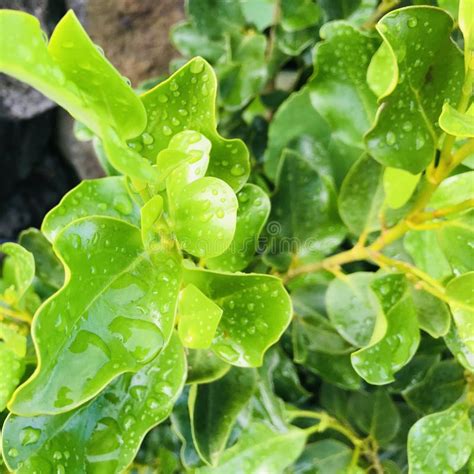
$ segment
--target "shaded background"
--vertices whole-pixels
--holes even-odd
[[[58,202],[64,193],[83,179],[104,175],[92,150],[90,142],[77,142],[72,132],[73,121],[69,115],[33,89],[0,73],[0,241],[14,240],[20,231],[31,226],[39,227],[45,213]],[[23,10],[35,15],[49,34],[68,8],[72,8],[87,30],[93,41],[103,49],[107,57],[122,74],[130,79],[134,88],[142,81],[167,72],[170,60],[178,55],[169,41],[169,28],[184,17],[184,0],[0,0],[0,7]]]

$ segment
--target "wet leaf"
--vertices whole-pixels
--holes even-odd
[[[421,176],[421,174],[417,174],[415,175],[401,169],[393,168],[386,168],[384,172],[383,179],[384,189],[388,206],[394,209],[397,209],[403,206],[410,198],[415,190]]]
[[[188,373],[186,383],[189,384],[198,384],[209,383],[222,377],[228,372],[231,366],[220,359],[210,350],[192,350],[188,350],[187,358],[188,364]]]
[[[121,472],[132,462],[145,435],[150,429],[168,417],[177,398],[184,384],[186,369],[186,361],[178,337],[174,335],[165,349],[155,358],[134,374],[123,374],[103,391],[97,398],[74,410],[62,414],[25,417],[10,415],[3,428],[3,451],[9,467],[19,473],[61,471],[74,473],[85,472]]]
[[[435,338],[446,335],[450,329],[451,317],[446,304],[426,291],[416,289],[413,287],[411,293],[417,314],[419,327]]]
[[[17,300],[21,300],[32,283],[35,275],[35,263],[33,254],[20,245],[12,242],[8,242],[0,245],[0,252],[7,256],[3,265],[3,271],[2,275],[3,279],[3,283],[7,286],[12,286],[15,291],[15,296]]]
[[[307,445],[302,454],[295,464],[294,471],[295,474],[337,474],[342,472],[346,472],[349,468],[352,456],[352,451],[347,445],[340,441],[332,439],[325,439]]]
[[[472,104],[466,113],[461,113],[452,107],[449,103],[445,103],[443,107],[441,115],[439,119],[439,125],[445,132],[458,137],[474,137],[474,107]]]
[[[25,416],[61,413],[72,409],[92,398],[120,373],[138,371],[162,349],[171,335],[174,319],[180,273],[180,267],[174,254],[160,250],[147,254],[142,245],[140,231],[128,223],[107,217],[93,217],[72,222],[57,237],[53,247],[67,268],[68,277],[62,289],[45,303],[35,317],[32,332],[38,354],[38,366],[33,376],[18,389],[9,406],[13,413]]]

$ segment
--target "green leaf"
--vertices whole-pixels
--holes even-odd
[[[348,446],[340,441],[332,439],[325,439],[307,445],[302,454],[295,464],[293,473],[298,474],[337,474],[348,471],[352,456],[352,451]]]
[[[413,286],[411,293],[417,314],[419,326],[431,336],[437,338],[441,336],[445,336],[448,332],[450,327],[451,318],[446,304],[426,291],[416,289]]]
[[[392,51],[386,43],[382,43],[374,55],[373,55],[367,70],[367,82],[369,86],[378,98],[383,97],[389,93],[395,87],[397,78],[397,69],[393,57]]]
[[[409,362],[417,350],[420,339],[416,310],[411,295],[407,290],[404,274],[390,274],[377,279],[371,284],[371,288],[381,301],[389,299],[390,307],[382,303],[383,313],[379,313],[379,318],[383,318],[383,323],[378,321],[369,345],[351,354],[351,361],[354,368],[360,376],[369,383],[375,385],[387,384],[394,381],[394,374]],[[380,330],[380,326],[384,327],[384,330]]]
[[[120,373],[138,371],[162,349],[171,335],[174,319],[180,275],[180,266],[174,253],[159,250],[148,253],[143,248],[139,229],[125,222],[105,217],[90,217],[73,222],[58,235],[54,244],[54,250],[67,268],[66,282],[62,289],[46,302],[36,314],[32,332],[38,354],[38,366],[33,376],[16,391],[9,408],[13,413],[25,416],[61,413],[72,409],[92,398]]]
[[[436,125],[444,101],[456,103],[460,94],[462,77],[462,56],[450,37],[453,26],[453,20],[444,10],[420,6],[401,9],[389,13],[382,18],[377,25],[377,29],[391,53],[393,59],[395,75],[381,100],[380,106],[374,126],[366,135],[366,141],[369,153],[382,164],[418,174],[434,159],[439,131]]]
[[[143,205],[140,211],[141,219],[141,231],[142,241],[145,248],[149,248],[154,245],[159,245],[157,232],[156,228],[157,222],[161,216],[163,211],[163,198],[159,195],[155,195]]]
[[[338,206],[340,215],[342,219],[347,226],[354,234],[359,235],[364,232],[370,232],[380,229],[380,214],[384,201],[384,196],[382,180],[383,172],[383,167],[378,163],[367,155],[364,155],[352,166],[342,184],[338,199]]]
[[[256,0],[249,2],[246,0],[240,0],[241,8],[242,12],[246,19],[247,23],[254,24],[259,31],[262,31],[273,24],[274,18],[274,12],[277,4],[276,0]]]
[[[55,255],[52,249],[51,243],[47,240],[43,233],[34,228],[30,228],[20,233],[19,243],[34,255],[36,277],[44,284],[54,289],[59,289],[62,285],[64,281],[64,270],[59,260]]]
[[[386,199],[388,206],[394,209],[397,209],[403,206],[410,198],[415,190],[421,176],[421,174],[412,174],[402,169],[392,168],[386,168],[384,172],[383,179],[384,188]]]
[[[472,104],[466,113],[461,113],[452,107],[449,103],[445,103],[443,107],[441,115],[439,119],[439,126],[447,133],[459,137],[474,137],[474,107]]]
[[[285,269],[292,258],[303,261],[307,259],[321,258],[330,253],[340,244],[345,235],[345,230],[340,220],[337,209],[335,191],[332,182],[324,176],[320,175],[316,165],[295,152],[287,150],[283,153],[277,177],[276,191],[272,198],[272,208],[269,220],[267,224],[267,232],[269,240],[265,258],[278,268]]]
[[[410,474],[437,474],[441,472],[448,474],[458,471],[468,461],[472,448],[472,426],[468,414],[468,405],[460,403],[454,405],[447,410],[429,415],[416,422],[410,430],[408,438],[408,450],[409,470]]]
[[[207,267],[214,270],[239,271],[245,268],[252,260],[255,254],[258,244],[258,239],[270,212],[270,201],[266,193],[258,186],[251,184],[246,184],[237,194],[238,201],[237,220],[235,232],[232,242],[228,249],[219,256],[205,260]]]
[[[245,183],[249,174],[249,164],[248,151],[242,141],[236,139],[228,140],[221,137],[216,130],[215,102],[217,85],[214,72],[207,62],[200,58],[194,58],[169,78],[141,96],[148,118],[147,128],[141,138],[131,142],[142,154],[150,160],[154,160],[159,152],[168,147],[171,138],[176,134],[184,130],[194,130],[201,133],[211,141],[212,149],[208,172],[210,176],[216,177],[226,182],[235,190],[239,190]],[[143,146],[144,141],[147,145]]]
[[[12,242],[8,242],[0,245],[0,252],[7,255],[4,265],[2,277],[3,275],[4,284],[13,286],[15,290],[17,299],[19,300],[23,297],[33,281],[35,274],[35,261],[32,253],[31,253],[20,245]]]
[[[265,54],[267,47],[267,41],[265,35],[261,34],[248,34],[237,39],[232,37],[230,41],[231,47],[230,56],[231,60],[221,65],[217,65],[217,72],[219,80],[219,88],[220,98],[225,108],[232,111],[239,110],[261,91],[267,79],[267,66],[265,60]]]
[[[202,384],[212,382],[224,376],[229,370],[231,366],[220,359],[210,350],[194,350],[190,349],[187,354],[188,367],[187,384]]]
[[[458,174],[447,178],[441,183],[434,193],[430,201],[429,205],[435,209],[437,209],[458,204],[471,198],[472,198],[472,191],[474,187],[474,171],[470,171]]]
[[[8,466],[19,473],[47,472],[51,469],[55,472],[121,472],[132,462],[145,435],[150,429],[168,417],[184,383],[186,370],[186,362],[183,350],[175,334],[165,349],[154,359],[135,374],[123,374],[109,386],[95,399],[72,411],[53,416],[45,415],[28,418],[10,415],[3,428],[3,449]]]
[[[240,412],[248,402],[256,389],[256,375],[254,371],[234,367],[223,377],[211,384],[192,385],[189,396],[189,408],[194,444],[200,456],[207,464],[216,465],[225,447],[232,428]]]
[[[101,137],[104,128],[115,128],[121,138],[131,138],[141,133],[147,122],[144,107],[129,85],[96,48],[80,24],[72,10],[67,13],[57,25],[47,46],[38,21],[35,17],[22,12],[4,9],[0,13],[0,42],[5,52],[0,60],[0,71],[7,73],[31,85],[66,109],[77,119]]]
[[[280,338],[290,322],[292,313],[290,300],[280,279],[269,275],[247,274],[234,274],[204,270],[199,268],[187,266],[184,270],[184,281],[197,287],[208,297],[216,302],[223,309],[223,314],[211,347],[214,352],[225,361],[232,364],[244,367],[262,365],[264,352]]]
[[[276,432],[262,423],[253,423],[245,430],[236,444],[224,452],[217,467],[212,468],[208,467],[197,469],[196,474],[226,474],[231,473],[252,474],[259,472],[265,472],[280,473],[297,459],[303,450],[306,440],[306,431],[294,427],[285,432]]]
[[[449,407],[461,397],[466,387],[466,382],[464,376],[464,369],[455,360],[443,360],[432,366],[421,381],[409,387],[403,391],[403,395],[408,404],[416,410],[422,413],[427,414],[443,410]]]
[[[467,0],[460,0],[459,5],[459,25],[464,37],[465,53],[465,58],[466,70],[470,67],[472,68],[472,58],[474,51],[474,23],[473,19],[474,13],[474,9],[471,1]]]
[[[174,230],[178,241],[182,249],[193,255],[205,258],[221,255],[230,246],[233,239],[236,227],[238,202],[234,192],[230,186],[220,179],[212,177],[204,177],[192,182],[184,187],[180,193],[173,212]]]
[[[331,140],[339,142],[353,149],[358,157],[364,150],[363,136],[371,126],[375,116],[376,108],[376,98],[366,82],[366,76],[371,57],[375,52],[378,42],[374,36],[362,32],[347,22],[338,21],[325,24],[320,31],[320,36],[324,40],[315,47],[314,58],[315,72],[309,83],[311,102],[315,108],[328,123],[332,132]]]
[[[453,354],[461,365],[472,372],[474,372],[474,351],[471,351],[464,343],[460,337],[456,326],[452,324],[448,333],[444,338],[447,345],[449,349]]]
[[[379,311],[381,310],[378,303],[369,291],[369,287],[374,279],[374,274],[366,272],[358,272],[346,276],[342,279],[334,279],[330,284],[326,296],[326,302],[329,318],[341,336],[353,345],[359,347],[363,347],[369,344],[371,338],[374,331]]]
[[[93,180],[85,180],[66,194],[57,206],[50,210],[44,219],[41,230],[50,242],[54,242],[62,229],[70,223],[87,216],[106,216],[125,221],[137,227],[140,227],[140,209],[130,197],[123,177],[107,177]]]
[[[298,31],[313,25],[318,22],[321,14],[321,11],[319,6],[311,0],[282,0],[281,5],[281,24],[284,29],[288,31]]]
[[[394,403],[386,391],[380,389],[373,393],[357,392],[353,394],[349,402],[351,419],[362,432],[373,437],[380,444],[385,445],[393,439],[397,432],[400,426],[400,416]]]
[[[474,272],[470,272],[457,277],[450,281],[446,289],[449,303],[459,337],[470,351],[474,353]]]
[[[301,91],[293,93],[289,97],[278,109],[269,126],[268,139],[268,146],[264,156],[265,164],[265,172],[271,179],[276,180],[279,166],[280,157],[284,148],[294,139],[300,136],[305,135],[312,136],[324,149],[329,145],[330,135],[330,130],[326,122],[311,104],[310,97],[310,90],[304,87]]]
[[[221,308],[206,296],[197,288],[191,284],[183,289],[180,295],[178,307],[179,322],[178,327],[178,332],[181,340],[184,346],[194,349],[207,349],[211,344],[223,312]]]

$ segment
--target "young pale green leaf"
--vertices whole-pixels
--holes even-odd
[[[416,310],[411,296],[406,287],[405,277],[400,274],[389,274],[377,279],[372,283],[371,288],[382,302],[383,313],[378,313],[378,317],[384,319],[383,325],[377,321],[375,331],[371,338],[370,344],[351,354],[351,362],[358,374],[370,384],[379,385],[386,384],[394,381],[394,374],[409,362],[414,355],[418,347],[420,339]],[[380,326],[384,327],[380,331]]]
[[[450,37],[453,26],[453,20],[445,11],[430,7],[409,7],[391,12],[384,16],[377,25],[377,29],[392,54],[396,75],[382,100],[374,126],[366,135],[366,141],[369,152],[376,160],[387,166],[404,169],[414,174],[419,173],[434,159],[439,131],[435,126],[440,114],[444,101],[456,104],[461,89],[463,64],[462,56]]]
[[[252,260],[255,254],[258,244],[258,239],[270,212],[270,201],[267,194],[258,186],[251,184],[246,184],[237,194],[238,202],[237,219],[235,233],[232,242],[227,250],[220,255],[206,260],[207,267],[214,270],[235,271],[243,270]]]
[[[189,409],[194,445],[200,456],[207,464],[216,465],[227,442],[238,415],[249,401],[256,389],[256,375],[254,370],[248,369],[242,369],[234,367],[223,377],[212,383],[191,386],[189,397]]]
[[[241,9],[247,23],[254,24],[260,32],[273,24],[274,20],[274,13],[276,6],[276,0],[256,0],[249,2],[246,0],[239,0],[241,5]]]
[[[367,155],[364,155],[351,167],[342,184],[338,199],[338,206],[340,215],[342,219],[347,226],[354,234],[359,235],[364,232],[370,232],[380,229],[380,214],[384,201],[383,183],[382,179],[383,173],[383,167],[378,163]]]
[[[175,402],[184,384],[186,369],[186,361],[182,347],[177,336],[173,335],[168,345],[160,354],[135,374],[123,374],[103,391],[97,398],[74,410],[62,414],[37,416],[30,418],[10,415],[3,428],[3,449],[8,467],[20,474],[36,472],[61,472],[74,473],[93,472],[102,473],[123,472],[133,460],[145,435],[149,430],[169,416]]]
[[[368,345],[370,341],[375,328],[379,312],[382,310],[379,303],[369,291],[369,287],[373,281],[374,274],[366,272],[358,272],[346,276],[344,279],[334,279],[330,284],[326,296],[326,302],[329,318],[342,337],[356,347],[363,347]]]
[[[363,32],[346,22],[332,22],[324,25],[320,31],[320,36],[324,41],[318,44],[315,49],[314,56],[315,72],[309,83],[311,102],[315,108],[329,124],[332,132],[332,139],[356,149],[359,156],[364,150],[363,136],[371,126],[376,112],[376,98],[366,81],[366,75],[370,60],[376,49],[378,41],[374,36]]]
[[[459,276],[450,281],[446,289],[450,307],[456,326],[458,334],[464,345],[472,352],[474,352],[474,272],[470,272]]]
[[[178,327],[178,332],[181,340],[184,346],[193,349],[207,349],[211,344],[223,312],[220,307],[206,296],[197,288],[191,284],[183,289],[180,295],[178,307],[179,322]]]
[[[173,212],[174,230],[178,241],[182,249],[193,255],[205,258],[218,256],[228,249],[233,239],[236,227],[238,202],[235,194],[231,187],[224,181],[213,177],[204,177],[192,182],[184,187],[180,193]]]
[[[329,438],[309,444],[305,448],[302,454],[296,462],[293,470],[294,474],[339,474],[348,471],[352,457],[352,452],[348,445],[340,441]]]
[[[230,56],[232,60],[221,65],[217,64],[216,69],[219,80],[219,89],[220,97],[225,108],[232,111],[239,110],[261,91],[267,79],[267,65],[265,61],[265,54],[267,47],[267,40],[264,34],[254,34],[252,35],[244,35],[237,40],[235,38],[230,41],[231,46]]]
[[[451,352],[456,358],[461,365],[472,372],[474,372],[474,351],[471,351],[464,343],[460,337],[457,329],[455,325],[451,324],[450,330],[444,338],[446,344]]]
[[[64,281],[64,270],[59,260],[54,254],[51,243],[48,241],[42,232],[34,228],[30,228],[20,233],[19,242],[23,247],[33,254],[35,265],[35,269],[36,277],[44,284],[53,289],[59,289],[62,285]]]
[[[410,430],[408,437],[408,446],[409,474],[437,474],[441,473],[451,474],[461,469],[468,460],[471,453],[473,444],[472,437],[472,426],[469,416],[469,406],[464,403],[459,403],[444,411],[429,415],[416,422]]]
[[[383,97],[395,87],[397,79],[397,67],[394,61],[392,52],[390,48],[386,43],[382,43],[371,59],[367,72],[367,82],[369,86],[378,98]]]
[[[468,172],[457,174],[446,179],[439,186],[434,193],[432,198],[430,201],[430,207],[437,209],[444,207],[455,205],[472,198],[472,195],[474,187],[474,171],[468,171]]]
[[[111,127],[116,129],[120,137],[131,138],[142,132],[146,122],[146,117],[144,107],[129,85],[97,49],[83,29],[72,10],[67,13],[58,24],[47,46],[37,18],[25,13],[11,10],[1,10],[0,15],[0,42],[4,51],[0,63],[0,71],[7,73],[31,85],[66,109],[78,120],[82,122],[100,136],[104,127]]]
[[[201,58],[194,58],[169,78],[141,96],[148,117],[147,128],[140,138],[131,142],[138,151],[151,160],[155,160],[158,153],[167,147],[173,135],[184,130],[194,130],[201,133],[211,141],[212,149],[208,172],[210,176],[219,178],[226,182],[235,190],[240,189],[245,183],[249,174],[249,162],[248,151],[242,141],[236,139],[228,140],[221,137],[216,130],[215,102],[217,85],[215,74],[210,65]]]
[[[265,172],[271,179],[276,180],[279,166],[280,158],[283,150],[292,140],[303,135],[308,135],[315,139],[324,149],[328,147],[330,139],[330,130],[326,122],[310,103],[310,92],[308,88],[303,88],[301,91],[293,93],[278,109],[269,127],[268,138],[268,146],[264,157],[265,163]]]
[[[411,292],[418,319],[419,327],[435,338],[446,335],[450,328],[451,316],[445,303],[429,293],[412,287]]]
[[[397,209],[405,205],[412,195],[420,179],[421,174],[417,174],[415,175],[402,169],[388,167],[385,170],[383,176],[383,182],[385,194],[385,198],[388,206],[394,209]]]
[[[474,137],[474,105],[471,106],[466,113],[461,113],[452,107],[449,103],[445,103],[443,107],[441,115],[439,119],[439,125],[444,132],[459,137]]]
[[[31,285],[35,275],[35,263],[33,254],[20,245],[12,242],[8,242],[0,245],[0,253],[7,255],[3,267],[3,273],[2,275],[4,284],[13,286],[15,290],[17,299],[20,300]]]
[[[264,352],[280,338],[284,331],[290,323],[292,312],[290,299],[280,279],[269,275],[247,274],[234,274],[204,270],[196,267],[184,266],[184,282],[193,284],[222,308],[223,314],[211,347],[214,352],[225,361],[235,365],[245,367],[262,365]]]
[[[162,349],[170,337],[174,321],[181,267],[174,253],[159,250],[149,253],[144,250],[139,229],[125,222],[106,217],[92,217],[78,220],[67,226],[56,238],[53,248],[66,267],[66,282],[62,289],[41,306],[35,317],[32,332],[38,356],[38,366],[32,377],[16,391],[9,408],[13,413],[26,416],[61,413],[72,409],[92,398],[120,373],[138,371]]]
[[[366,434],[371,435],[379,443],[383,445],[391,441],[396,434],[400,426],[400,416],[396,406],[391,398],[385,390],[380,389],[373,393],[359,392],[353,394],[349,402],[350,416],[360,430]]]
[[[140,227],[140,209],[130,197],[123,177],[107,177],[93,180],[85,180],[66,194],[57,206],[50,210],[44,219],[41,230],[50,242],[54,242],[62,229],[70,223],[87,216],[106,216],[125,221],[137,227]]]
[[[321,258],[330,253],[340,244],[346,233],[338,214],[334,187],[331,181],[319,173],[315,164],[294,151],[284,150],[277,177],[276,191],[272,198],[272,207],[267,229],[269,240],[265,258],[275,264],[278,268],[285,269],[292,257],[300,260]]]
[[[149,248],[154,245],[159,245],[159,236],[157,235],[156,226],[157,222],[161,216],[163,211],[163,198],[159,195],[155,195],[143,205],[140,211],[141,221],[141,231],[142,241],[145,248]]]
[[[459,0],[459,25],[464,37],[465,53],[465,60],[466,70],[472,67],[472,58],[474,54],[474,23],[473,19],[474,15],[474,7],[471,0]]]
[[[431,367],[422,380],[403,391],[403,396],[409,405],[423,414],[427,414],[447,409],[461,397],[466,387],[466,382],[464,376],[464,368],[459,365],[455,360],[450,359],[439,362]]]
[[[231,473],[252,474],[259,472],[279,473],[294,462],[300,455],[304,448],[307,436],[304,430],[297,428],[292,428],[285,432],[277,432],[262,423],[253,423],[244,431],[239,440],[234,446],[224,452],[217,467],[208,467],[197,469],[196,474],[226,474]]]
[[[227,373],[231,367],[231,366],[223,361],[212,352],[212,350],[191,350],[193,349],[187,351],[188,373],[186,381],[187,384],[200,384],[209,383],[219,379]]]

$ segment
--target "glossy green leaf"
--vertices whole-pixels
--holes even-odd
[[[395,65],[395,76],[381,101],[375,124],[365,137],[369,152],[376,160],[387,166],[404,169],[414,174],[419,173],[434,159],[439,131],[435,125],[441,112],[444,101],[456,103],[460,93],[462,77],[462,56],[450,37],[453,21],[449,14],[440,9],[422,6],[401,9],[387,14],[377,23],[377,29],[390,51]]]
[[[466,113],[461,113],[452,107],[449,103],[445,103],[443,107],[441,115],[439,119],[439,125],[445,132],[458,137],[474,137],[474,106],[471,106]]]
[[[157,235],[156,225],[163,212],[163,198],[159,195],[155,195],[143,205],[140,211],[141,221],[141,231],[142,241],[145,248],[148,248],[154,244],[159,245],[159,242],[155,242],[160,239]]]
[[[277,268],[286,269],[292,258],[303,261],[307,259],[321,258],[330,253],[340,244],[346,234],[338,214],[334,186],[328,178],[319,174],[317,166],[297,153],[287,149],[283,154],[277,176],[276,191],[272,198],[272,208],[266,230],[269,238],[266,254],[266,258]]]
[[[224,377],[212,383],[192,386],[189,395],[189,408],[194,444],[200,456],[207,464],[216,465],[225,447],[232,428],[240,412],[248,402],[256,389],[256,375],[253,370],[243,369],[233,367]]]
[[[249,2],[246,0],[240,0],[241,8],[243,14],[248,23],[254,24],[260,32],[262,31],[272,24],[274,19],[274,12],[277,4],[276,0],[256,0]]]
[[[342,184],[338,199],[338,207],[341,218],[351,231],[359,236],[362,232],[371,232],[379,229],[380,225],[380,213],[384,200],[383,183],[382,179],[383,175],[383,167],[369,156],[364,155],[352,166]]]
[[[418,353],[407,365],[396,374],[394,383],[389,386],[390,391],[393,393],[400,393],[409,389],[424,379],[432,366],[439,362],[440,358],[439,354],[429,354]]]
[[[236,139],[228,140],[221,137],[216,130],[215,104],[216,94],[216,79],[213,69],[201,58],[194,58],[169,78],[141,96],[148,118],[147,128],[141,138],[131,143],[146,157],[153,161],[159,152],[167,147],[169,142],[173,135],[184,130],[194,130],[203,134],[212,142],[212,148],[208,174],[221,179],[228,183],[234,190],[240,189],[246,181],[249,173],[249,165],[248,152],[242,141]],[[143,146],[143,141],[147,142],[147,146]]]
[[[470,171],[458,174],[445,179],[435,191],[431,200],[430,201],[430,207],[436,209],[458,204],[471,198],[474,186],[474,171]]]
[[[419,327],[435,338],[446,335],[448,332],[450,327],[451,317],[446,304],[431,294],[425,291],[412,288],[411,293],[417,314]]]
[[[311,46],[317,38],[318,27],[315,25],[305,29],[296,31],[288,31],[279,25],[276,29],[276,44],[281,53],[290,56],[297,56],[304,52],[303,51]]]
[[[450,303],[449,303],[457,330],[459,336],[468,349],[474,352],[474,272],[469,272],[450,281],[447,287],[447,293]]]
[[[466,70],[470,67],[472,68],[472,58],[474,51],[474,24],[473,20],[474,12],[474,8],[470,0],[459,0],[459,25],[464,37],[465,51],[465,58]]]
[[[397,70],[395,62],[393,60],[393,55],[391,50],[387,43],[382,43],[371,59],[367,72],[367,82],[369,86],[378,98],[383,97],[392,90],[396,84],[397,76]]]
[[[441,472],[448,474],[458,471],[468,460],[471,453],[473,443],[472,438],[472,426],[468,414],[468,408],[467,404],[459,403],[454,405],[447,410],[429,415],[416,422],[410,430],[408,438],[408,450],[409,470],[410,474],[437,474]]]
[[[1,10],[0,15],[0,42],[4,51],[0,64],[0,71],[5,72],[31,85],[66,109],[78,120],[94,131],[97,135],[101,135],[104,127],[111,127],[116,129],[120,137],[131,138],[142,132],[146,122],[146,117],[144,107],[129,85],[97,49],[83,29],[72,10],[67,13],[58,24],[48,44],[46,43],[37,18],[25,13],[11,10]]]
[[[380,389],[373,393],[358,392],[353,394],[350,400],[350,413],[351,417],[359,429],[364,433],[370,435],[378,441],[382,445],[387,443],[395,437],[400,425],[400,416],[393,401],[386,391]]]
[[[180,295],[178,307],[179,322],[178,327],[178,332],[181,340],[184,346],[194,349],[207,349],[211,344],[223,312],[220,307],[206,296],[197,288],[191,284],[183,289]]]
[[[412,174],[402,169],[392,168],[386,168],[383,175],[383,181],[386,200],[388,206],[394,209],[397,209],[403,206],[410,198],[415,190],[421,176],[421,174]]]
[[[194,350],[190,349],[187,354],[188,367],[187,384],[202,384],[212,382],[224,376],[229,370],[231,366],[223,361],[210,350]]]
[[[3,448],[8,466],[17,473],[45,472],[63,472],[72,473],[95,472],[122,472],[133,460],[145,434],[168,416],[184,384],[186,369],[186,362],[183,350],[175,334],[165,349],[155,358],[135,374],[123,374],[103,391],[97,398],[74,410],[62,414],[37,416],[30,418],[10,415],[3,428]]]
[[[194,255],[201,257],[214,257],[220,255],[230,246],[233,239],[236,227],[238,202],[233,190],[230,186],[220,179],[211,177],[204,177],[193,182],[184,187],[179,195],[173,217],[176,237],[182,249]]]
[[[326,302],[329,318],[342,337],[355,346],[360,347],[366,346],[369,342],[373,334],[377,319],[378,314],[381,310],[380,306],[369,291],[369,287],[373,281],[374,275],[367,272],[359,272],[348,275],[342,279],[334,279],[329,286],[326,296]]]
[[[304,29],[318,22],[321,14],[320,7],[311,0],[282,0],[281,5],[281,24],[284,29],[288,31],[296,31]]]
[[[129,196],[123,177],[109,177],[93,180],[85,180],[66,194],[58,205],[48,212],[43,222],[41,230],[51,242],[55,241],[60,231],[68,224],[86,216],[106,216],[125,221],[137,227],[140,227],[140,210],[136,203]]]
[[[376,327],[384,326],[384,330],[375,330],[369,345],[351,354],[351,362],[358,374],[369,383],[375,385],[387,384],[394,381],[394,374],[409,362],[417,350],[420,339],[416,310],[411,295],[407,289],[404,276],[399,274],[390,274],[377,279],[372,283],[371,288],[382,302],[383,314],[379,313],[379,317],[384,319],[383,323],[377,322]],[[384,300],[389,300],[389,305],[383,303]]]
[[[253,474],[257,472],[269,472],[276,473],[281,472],[298,458],[303,450],[306,440],[306,431],[296,428],[292,428],[286,432],[276,432],[262,423],[254,423],[247,428],[234,446],[224,452],[217,467],[207,467],[198,469],[196,474],[226,474],[230,473]]]
[[[460,366],[457,362],[451,359],[441,361],[431,367],[422,380],[403,391],[403,395],[408,404],[416,410],[422,413],[427,414],[443,410],[449,407],[459,399],[465,390],[466,384],[464,377],[464,368]]]
[[[17,300],[19,300],[23,297],[33,281],[35,274],[35,263],[33,254],[20,245],[12,242],[8,242],[0,245],[0,253],[7,255],[4,265],[2,274],[5,285],[12,285],[15,291]]]
[[[138,371],[163,348],[170,336],[173,327],[180,274],[180,266],[174,253],[158,250],[147,254],[142,245],[140,231],[129,224],[115,219],[103,217],[90,217],[71,223],[56,238],[54,249],[66,267],[66,282],[62,289],[44,304],[35,317],[32,332],[38,354],[38,366],[32,377],[17,390],[9,406],[13,413],[26,416],[61,413],[72,409],[92,398],[120,373]]]
[[[352,451],[347,445],[340,441],[332,439],[325,439],[307,445],[302,454],[295,464],[293,473],[298,474],[337,474],[348,471],[352,456]]]
[[[455,325],[451,324],[450,330],[444,339],[449,349],[457,359],[460,364],[464,367],[474,373],[474,351],[470,350],[460,337],[457,329]]]
[[[229,271],[239,271],[244,269],[252,260],[255,254],[258,244],[258,238],[269,215],[270,211],[270,201],[267,194],[258,186],[251,184],[246,184],[237,194],[238,202],[237,219],[235,233],[232,242],[227,250],[220,255],[206,260],[206,266],[211,269]]]
[[[206,296],[217,302],[223,311],[221,320],[211,347],[214,352],[225,361],[237,366],[258,366],[262,364],[264,352],[279,339],[290,322],[292,313],[290,300],[280,279],[269,275],[247,274],[234,274],[209,271],[189,266],[184,268],[184,279],[187,284],[191,283],[201,290]]]
[[[219,90],[220,98],[225,108],[229,110],[237,110],[243,107],[254,97],[259,93],[265,84],[267,77],[267,66],[265,60],[265,54],[267,47],[267,41],[265,35],[261,34],[244,35],[237,42],[235,39],[230,41],[231,45],[231,49],[230,53],[231,61],[225,63],[221,66],[217,64],[217,72],[219,79]]]
[[[54,254],[51,243],[47,240],[43,233],[36,229],[31,228],[22,232],[19,237],[19,243],[30,252],[34,255],[36,277],[44,284],[54,289],[59,289],[62,285],[64,281],[64,270],[59,260]]]
[[[278,109],[269,127],[268,146],[265,155],[265,172],[271,179],[276,180],[279,166],[280,157],[284,148],[294,139],[302,135],[308,135],[312,137],[325,148],[329,145],[330,135],[330,130],[326,122],[311,104],[310,97],[310,92],[308,88],[303,88],[301,91],[293,93]]]
[[[332,132],[332,139],[357,150],[359,156],[364,150],[363,135],[371,127],[376,111],[376,98],[366,81],[367,68],[379,42],[374,36],[362,32],[347,22],[332,22],[324,25],[319,32],[323,41],[316,46],[314,54],[315,71],[309,85],[311,102],[316,109],[328,123]]]

